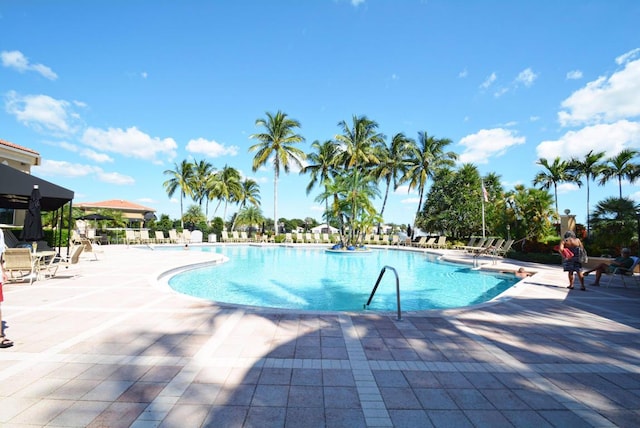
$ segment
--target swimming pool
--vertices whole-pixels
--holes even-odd
[[[461,307],[484,302],[492,299],[516,283],[518,279],[511,275],[474,270],[467,266],[439,261],[435,255],[387,249],[373,250],[369,253],[354,255],[332,254],[320,249],[273,246],[266,247],[236,246],[199,247],[193,246],[192,250],[217,252],[229,257],[229,262],[190,270],[178,274],[169,279],[168,286],[181,293],[217,302],[277,308],[330,311],[362,311],[383,266],[394,266],[399,276],[402,311],[407,311]],[[386,272],[368,309],[374,310],[395,311],[397,307],[395,277],[391,271]]]

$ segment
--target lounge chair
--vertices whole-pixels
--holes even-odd
[[[384,234],[382,235],[380,235],[380,244],[383,245],[388,245],[390,244],[390,240],[388,235]]]
[[[284,243],[293,243],[292,233],[285,233],[285,236]]]
[[[93,245],[90,240],[86,238],[82,238],[79,245],[83,245],[84,249],[83,251],[86,253],[92,253],[94,256],[95,260],[99,260],[97,254],[98,252],[102,252],[102,250],[98,250],[96,245]]]
[[[376,245],[380,244],[380,236],[376,234],[372,234],[369,243],[371,245]]]
[[[423,247],[426,245],[427,241],[427,237],[425,236],[421,236],[417,242],[415,242],[411,243],[411,246],[418,247]],[[434,237],[433,239],[435,239]]]
[[[441,249],[446,247],[446,236],[442,235],[440,236],[439,236],[435,242],[431,244],[431,248],[437,248]]]
[[[468,252],[475,252],[480,251],[485,248],[485,244],[488,242],[487,238],[480,238],[474,245],[470,246],[463,246],[460,248]],[[490,241],[493,242],[493,240]]]
[[[163,231],[157,230],[155,232],[155,242],[159,244],[168,242],[167,241],[167,238],[165,238],[164,233]]]
[[[501,247],[496,249],[495,254],[499,256],[504,256],[510,251],[514,241],[513,239],[509,239],[505,241],[504,242]]]
[[[140,240],[135,231],[131,230],[125,230],[125,243],[128,245],[132,244],[136,244],[140,242]],[[81,238],[76,241],[73,242],[78,243],[82,242],[82,238]]]
[[[152,241],[149,235],[148,230],[144,229],[143,229],[141,230],[140,231],[140,243],[145,244],[150,244]]]
[[[391,238],[391,245],[398,245],[399,247],[400,243],[399,236],[394,234]]]
[[[80,245],[75,245],[70,248],[68,257],[56,256],[48,266],[45,275],[51,278],[56,276],[58,270],[61,266],[67,268],[75,264],[79,263],[79,259],[81,254],[85,249],[85,245],[79,244]]]
[[[181,232],[180,237],[180,241],[184,243],[190,243],[191,241],[191,232],[187,229],[185,229]]]
[[[178,243],[178,237],[177,232],[175,229],[171,229],[170,231],[169,229],[169,238],[168,238],[170,243]]]
[[[227,231],[221,231],[221,239],[223,243],[230,242],[231,240],[231,238],[229,236]]]
[[[454,246],[454,249],[465,249],[470,247],[474,247],[476,242],[477,238],[473,237],[471,237],[466,245],[458,245]]]
[[[609,279],[605,285],[609,286],[615,275],[619,275],[622,278],[624,287],[626,288],[626,282],[625,278],[629,276],[633,277],[636,281],[636,285],[640,285],[638,282],[638,275],[635,275],[634,272],[640,261],[640,257],[634,256],[630,256],[634,261],[633,265],[627,269],[623,267],[616,267],[611,273],[604,271],[603,273],[611,275]]]
[[[312,233],[308,232],[306,233],[305,234],[305,243],[313,243],[314,241]]]
[[[320,233],[314,233],[313,236],[314,243],[318,244],[319,243],[321,242]]]
[[[34,278],[37,274],[35,262],[30,248],[6,248],[3,258],[4,258],[4,270],[6,273],[9,281],[25,280],[29,278],[29,284],[32,284]]]
[[[246,231],[241,231],[240,234],[240,239],[239,237],[240,242],[250,242],[250,240]]]
[[[231,238],[232,242],[240,242],[240,238],[239,233],[238,231],[232,231],[231,234],[232,232]]]

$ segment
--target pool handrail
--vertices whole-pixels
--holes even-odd
[[[401,313],[400,294],[399,281],[399,277],[397,273],[396,269],[390,266],[384,266],[381,271],[377,280],[373,288],[369,298],[367,302],[364,306],[365,310],[369,306],[372,300],[382,278],[387,269],[389,269],[393,271],[395,275],[396,281],[397,305],[397,320],[400,321],[402,320]]]

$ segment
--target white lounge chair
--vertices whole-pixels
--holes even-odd
[[[45,276],[51,277],[55,277],[60,267],[68,268],[73,265],[79,263],[81,253],[85,250],[85,246],[81,244],[74,246],[70,248],[68,257],[56,256],[53,261],[49,264],[45,273]]]
[[[36,269],[35,260],[32,256],[31,248],[6,248],[3,258],[4,260],[4,270],[6,273],[9,281],[25,280],[28,279],[30,284],[32,284],[34,278],[37,274]]]

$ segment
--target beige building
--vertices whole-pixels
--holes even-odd
[[[0,139],[0,163],[30,175],[32,166],[37,166],[41,164],[41,158],[39,153],[33,150],[18,145],[5,140]],[[24,221],[25,210],[15,210],[11,208],[4,208],[0,207],[0,224],[9,225],[22,225]]]
[[[129,223],[138,223],[142,224],[152,218],[155,218],[155,209],[123,200],[114,199],[116,200],[111,200],[96,202],[77,203],[73,207],[80,209],[86,214],[91,214],[95,213],[99,210],[103,210],[107,209],[122,212],[123,218],[129,221]]]

